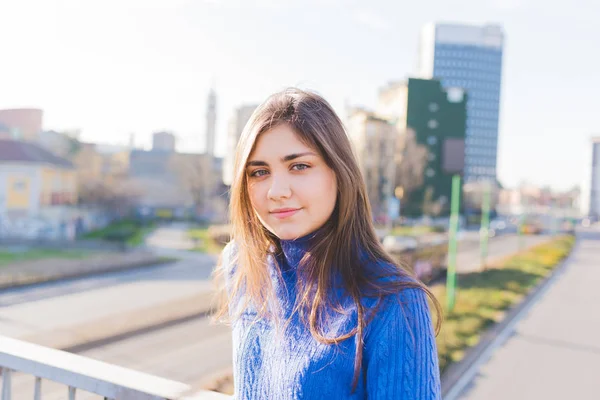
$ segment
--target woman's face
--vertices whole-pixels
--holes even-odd
[[[313,232],[322,226],[330,217],[335,206],[337,194],[337,183],[334,171],[328,167],[322,157],[314,150],[301,142],[288,124],[281,124],[259,135],[254,151],[250,155],[246,168],[249,195],[253,209],[263,225],[281,240],[295,239]]]

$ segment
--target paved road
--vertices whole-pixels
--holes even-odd
[[[495,258],[504,257],[518,252],[520,248],[528,248],[552,239],[550,235],[525,235],[520,237],[515,234],[509,234],[490,239],[488,247],[488,262]],[[466,239],[459,243],[459,252],[457,258],[457,273],[479,272],[481,264],[481,259],[478,240],[475,238]]]
[[[189,225],[185,223],[173,223],[173,224],[162,226],[147,236],[145,240],[145,245],[150,248],[157,250],[169,251],[176,250],[192,250],[195,246],[194,241],[188,237],[187,232]]]
[[[156,266],[137,270],[114,273],[62,282],[55,282],[32,287],[12,289],[0,292],[0,334],[20,338],[55,329],[59,329],[93,321],[117,313],[124,313],[147,308],[167,302],[185,298],[210,289],[209,278],[216,261],[216,257],[197,253],[178,253],[182,260],[165,266]],[[160,229],[154,237],[161,238]],[[168,237],[171,229],[166,229]]]
[[[597,287],[600,281],[600,228],[579,230],[577,245],[565,268],[538,297],[534,299],[534,303],[513,321],[504,332],[500,333],[489,352],[484,354],[463,377],[464,388],[460,385],[447,396],[445,400],[548,399],[600,399],[600,380],[597,375],[600,370],[600,346],[597,339],[600,328],[600,313],[597,308],[600,303],[600,292]]]

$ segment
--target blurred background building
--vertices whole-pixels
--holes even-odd
[[[422,28],[419,51],[419,76],[440,79],[445,87],[462,87],[468,92],[465,162],[464,180],[468,183],[474,181],[486,181],[497,183],[498,133],[504,35],[502,28],[496,25],[472,26],[473,25],[430,23]]]
[[[497,210],[500,215],[518,215],[523,213],[530,214],[559,214],[563,216],[576,218],[581,216],[581,189],[578,187],[563,191],[553,190],[549,187],[541,187],[534,185],[523,183],[519,187],[512,189],[500,189],[497,195]]]
[[[152,150],[156,152],[160,151],[163,152],[175,152],[176,140],[174,133],[161,131],[162,132],[154,132],[153,137]]]
[[[348,118],[348,133],[352,142],[364,178],[371,207],[374,217],[381,220],[387,215],[387,198],[391,193],[394,176],[394,148],[398,131],[389,120],[379,117],[373,112],[358,108],[350,111]]]
[[[14,139],[30,141],[37,140],[38,136],[42,130],[43,112],[41,109],[32,109],[8,109],[0,110],[0,123],[2,127],[0,131],[4,131],[4,135],[9,134]]]
[[[4,126],[0,131],[4,131],[5,135],[8,132],[13,139],[31,141],[35,141],[42,130],[43,112],[41,109],[8,109],[0,110],[0,124]]]
[[[73,207],[78,201],[78,191],[76,171],[73,165],[70,161],[56,156],[34,143],[9,139],[0,139],[0,188],[4,188],[0,192],[0,236],[17,233],[24,230],[31,230],[33,225],[42,226],[57,233],[62,229],[62,236],[66,235],[67,223],[74,218]]]
[[[233,170],[234,166],[234,158],[237,144],[245,126],[248,122],[253,113],[258,106],[256,105],[245,105],[237,108],[234,113],[229,123],[228,132],[227,144],[223,168],[223,181],[226,186],[230,186],[232,184],[234,172]]]
[[[395,158],[394,185],[393,195],[401,201],[402,214],[410,216],[423,215],[440,216],[449,214],[452,179],[453,174],[463,171],[467,96],[462,88],[443,88],[439,80],[410,78],[405,82],[390,83],[379,91],[378,114],[392,121],[399,133],[399,140],[394,147],[397,154]]]
[[[215,89],[211,89],[208,96],[206,119],[205,143],[206,147],[205,152],[210,157],[214,157],[215,146],[216,130],[216,120],[217,116],[216,103],[217,101]]]

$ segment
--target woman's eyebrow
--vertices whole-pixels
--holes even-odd
[[[311,155],[316,156],[316,154],[312,152],[305,152],[301,153],[296,153],[290,154],[285,156],[280,159],[282,163],[284,163],[303,156]],[[263,161],[256,160],[248,161],[248,162],[245,167],[256,166],[268,166],[268,163],[267,163]]]

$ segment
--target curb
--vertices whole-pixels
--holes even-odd
[[[135,262],[125,266],[108,266],[92,270],[67,272],[60,275],[50,276],[29,276],[21,277],[21,281],[6,282],[0,283],[0,291],[18,288],[33,287],[49,283],[61,281],[68,281],[75,280],[80,278],[89,277],[115,272],[129,271],[148,267],[152,267],[169,264],[176,261],[176,258],[162,257],[157,257],[157,259]]]
[[[459,361],[449,366],[441,377],[442,394],[442,398],[446,398],[453,390],[455,390],[470,368],[490,349],[494,342],[500,339],[504,331],[509,328],[512,323],[523,312],[534,305],[538,300],[539,295],[543,294],[553,283],[567,268],[580,243],[577,237],[571,251],[553,270],[549,275],[544,278],[527,294],[523,300],[506,311],[503,319],[483,332],[477,345],[465,351],[465,356]]]

